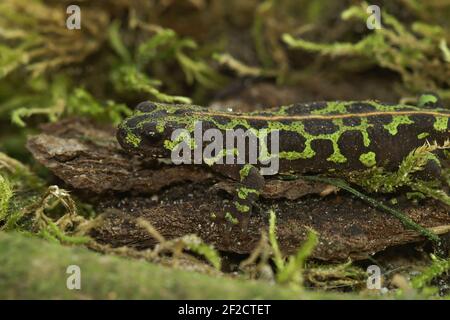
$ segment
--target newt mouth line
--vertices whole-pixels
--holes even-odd
[[[450,113],[442,113],[430,111],[431,112],[423,111],[391,111],[385,112],[375,111],[377,112],[358,113],[348,114],[326,115],[310,115],[294,116],[296,115],[288,116],[261,116],[253,115],[237,114],[233,114],[222,112],[193,112],[194,115],[198,115],[200,116],[204,115],[209,116],[220,116],[230,118],[253,120],[278,121],[276,120],[311,120],[309,119],[328,120],[350,118],[361,118],[366,117],[381,116],[418,115],[429,115],[437,117],[450,117]]]

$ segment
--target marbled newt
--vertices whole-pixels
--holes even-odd
[[[213,111],[199,106],[189,105],[175,105],[147,102],[139,104],[134,115],[124,121],[119,127],[117,134],[118,141],[125,150],[154,158],[161,157],[170,158],[173,147],[172,132],[177,129],[186,129],[192,133],[196,122],[203,121],[203,130],[214,128],[223,132],[228,129],[259,129],[279,130],[279,173],[316,173],[363,170],[373,166],[394,170],[411,150],[423,145],[427,141],[441,144],[450,138],[450,110],[439,107],[434,95],[423,95],[418,106],[380,103],[375,101],[345,102],[323,102],[301,103],[281,107],[277,110],[267,110],[248,113],[225,112]],[[214,170],[239,182],[233,202],[226,206],[222,215],[236,222],[250,213],[264,182],[257,165],[215,164],[210,167]]]

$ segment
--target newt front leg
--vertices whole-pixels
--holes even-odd
[[[258,168],[249,164],[244,165],[236,165],[218,166],[213,169],[230,178],[238,182],[233,194],[233,201],[224,206],[224,218],[233,223],[241,223],[241,229],[246,229],[247,227],[250,215],[263,187],[264,187],[265,181]]]

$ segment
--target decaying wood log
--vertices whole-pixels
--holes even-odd
[[[87,191],[98,194],[101,200],[96,206],[96,210],[104,214],[104,223],[92,231],[92,235],[100,242],[118,246],[126,245],[138,248],[144,248],[154,245],[155,241],[140,228],[136,227],[135,219],[140,217],[147,219],[167,240],[193,232],[220,250],[249,254],[259,240],[262,231],[268,229],[268,212],[272,207],[277,215],[278,237],[282,251],[287,254],[295,252],[304,239],[308,228],[312,228],[320,234],[320,242],[313,254],[314,258],[326,260],[363,259],[390,246],[423,240],[420,235],[404,228],[400,221],[389,215],[371,207],[345,192],[333,193],[334,189],[322,184],[313,184],[303,181],[280,182],[275,180],[269,182],[262,195],[259,210],[250,216],[248,230],[242,231],[239,226],[227,226],[212,218],[212,213],[220,212],[225,200],[229,202],[229,195],[222,191],[232,188],[232,183],[212,174],[207,170],[193,166],[171,166],[124,154],[115,140],[114,129],[107,127],[101,128],[88,122],[73,119],[45,126],[42,134],[29,138],[28,147],[36,159],[76,191]],[[417,205],[402,200],[397,207],[416,222],[441,234],[449,232],[450,218],[447,208],[432,200],[426,200]]]

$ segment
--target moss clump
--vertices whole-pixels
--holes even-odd
[[[423,139],[429,136],[429,133],[425,132],[418,134],[418,139]]]
[[[247,199],[249,194],[254,194],[259,195],[259,191],[258,190],[249,188],[242,186],[243,187],[239,187],[237,191],[239,193],[237,193],[239,198],[244,200]]]
[[[449,273],[450,269],[450,259],[443,259],[438,257],[434,255],[431,255],[431,265],[430,265],[422,271],[420,275],[414,277],[411,281],[412,287],[416,289],[425,290],[432,280],[446,273]]]
[[[429,162],[433,162],[440,167],[440,162],[435,153],[436,150],[444,150],[450,148],[450,142],[446,141],[443,145],[433,144],[425,144],[421,147],[415,149],[410,152],[400,164],[396,172],[390,172],[378,167],[374,167],[362,172],[352,172],[345,175],[349,180],[363,187],[370,192],[378,192],[391,193],[397,190],[401,187],[406,186],[429,197],[437,199],[447,204],[450,204],[450,197],[443,191],[444,187],[440,181],[436,180],[426,181],[419,179],[415,173],[423,171]]]
[[[439,26],[425,23],[421,21],[414,22],[409,26],[405,25],[392,15],[382,9],[381,16],[383,27],[372,31],[357,43],[344,43],[340,42],[329,44],[323,44],[296,38],[288,34],[283,34],[283,40],[291,49],[300,49],[334,57],[352,56],[361,58],[361,68],[367,65],[364,61],[369,61],[387,69],[394,71],[401,75],[403,90],[412,95],[421,94],[424,90],[435,92],[447,101],[450,101],[450,90],[446,88],[450,87],[450,65],[447,61],[449,52],[445,30]],[[365,24],[369,16],[367,12],[368,5],[365,1],[358,5],[352,6],[341,13],[342,20],[355,19]]]
[[[8,212],[10,201],[13,195],[10,184],[9,183],[1,174],[0,177],[0,221],[4,220],[5,218],[8,214]]]
[[[64,247],[50,243],[34,238],[12,233],[0,233],[0,263],[2,267],[0,271],[0,298],[5,299],[124,299],[229,299],[317,299],[321,298],[335,299],[342,298],[342,294],[328,293],[302,292],[293,288],[242,279],[232,279],[228,277],[209,276],[191,271],[168,268],[143,261],[126,259],[118,257],[101,255],[79,247],[72,248]],[[82,270],[82,285],[81,290],[68,290],[65,285],[68,276],[66,272],[67,266],[77,264]],[[42,279],[45,279],[45,285],[42,285]],[[356,296],[348,295],[349,299]],[[29,267],[34,264],[34,268]],[[16,285],[20,282],[21,286]]]
[[[276,267],[276,281],[282,284],[287,284],[295,288],[300,288],[303,284],[303,273],[305,261],[311,254],[318,242],[318,235],[314,230],[310,230],[307,235],[306,240],[301,247],[300,247],[295,255],[290,256],[286,259],[283,258],[278,244],[276,233],[276,215],[274,211],[270,211],[269,224],[269,239],[273,254],[273,260]]]

